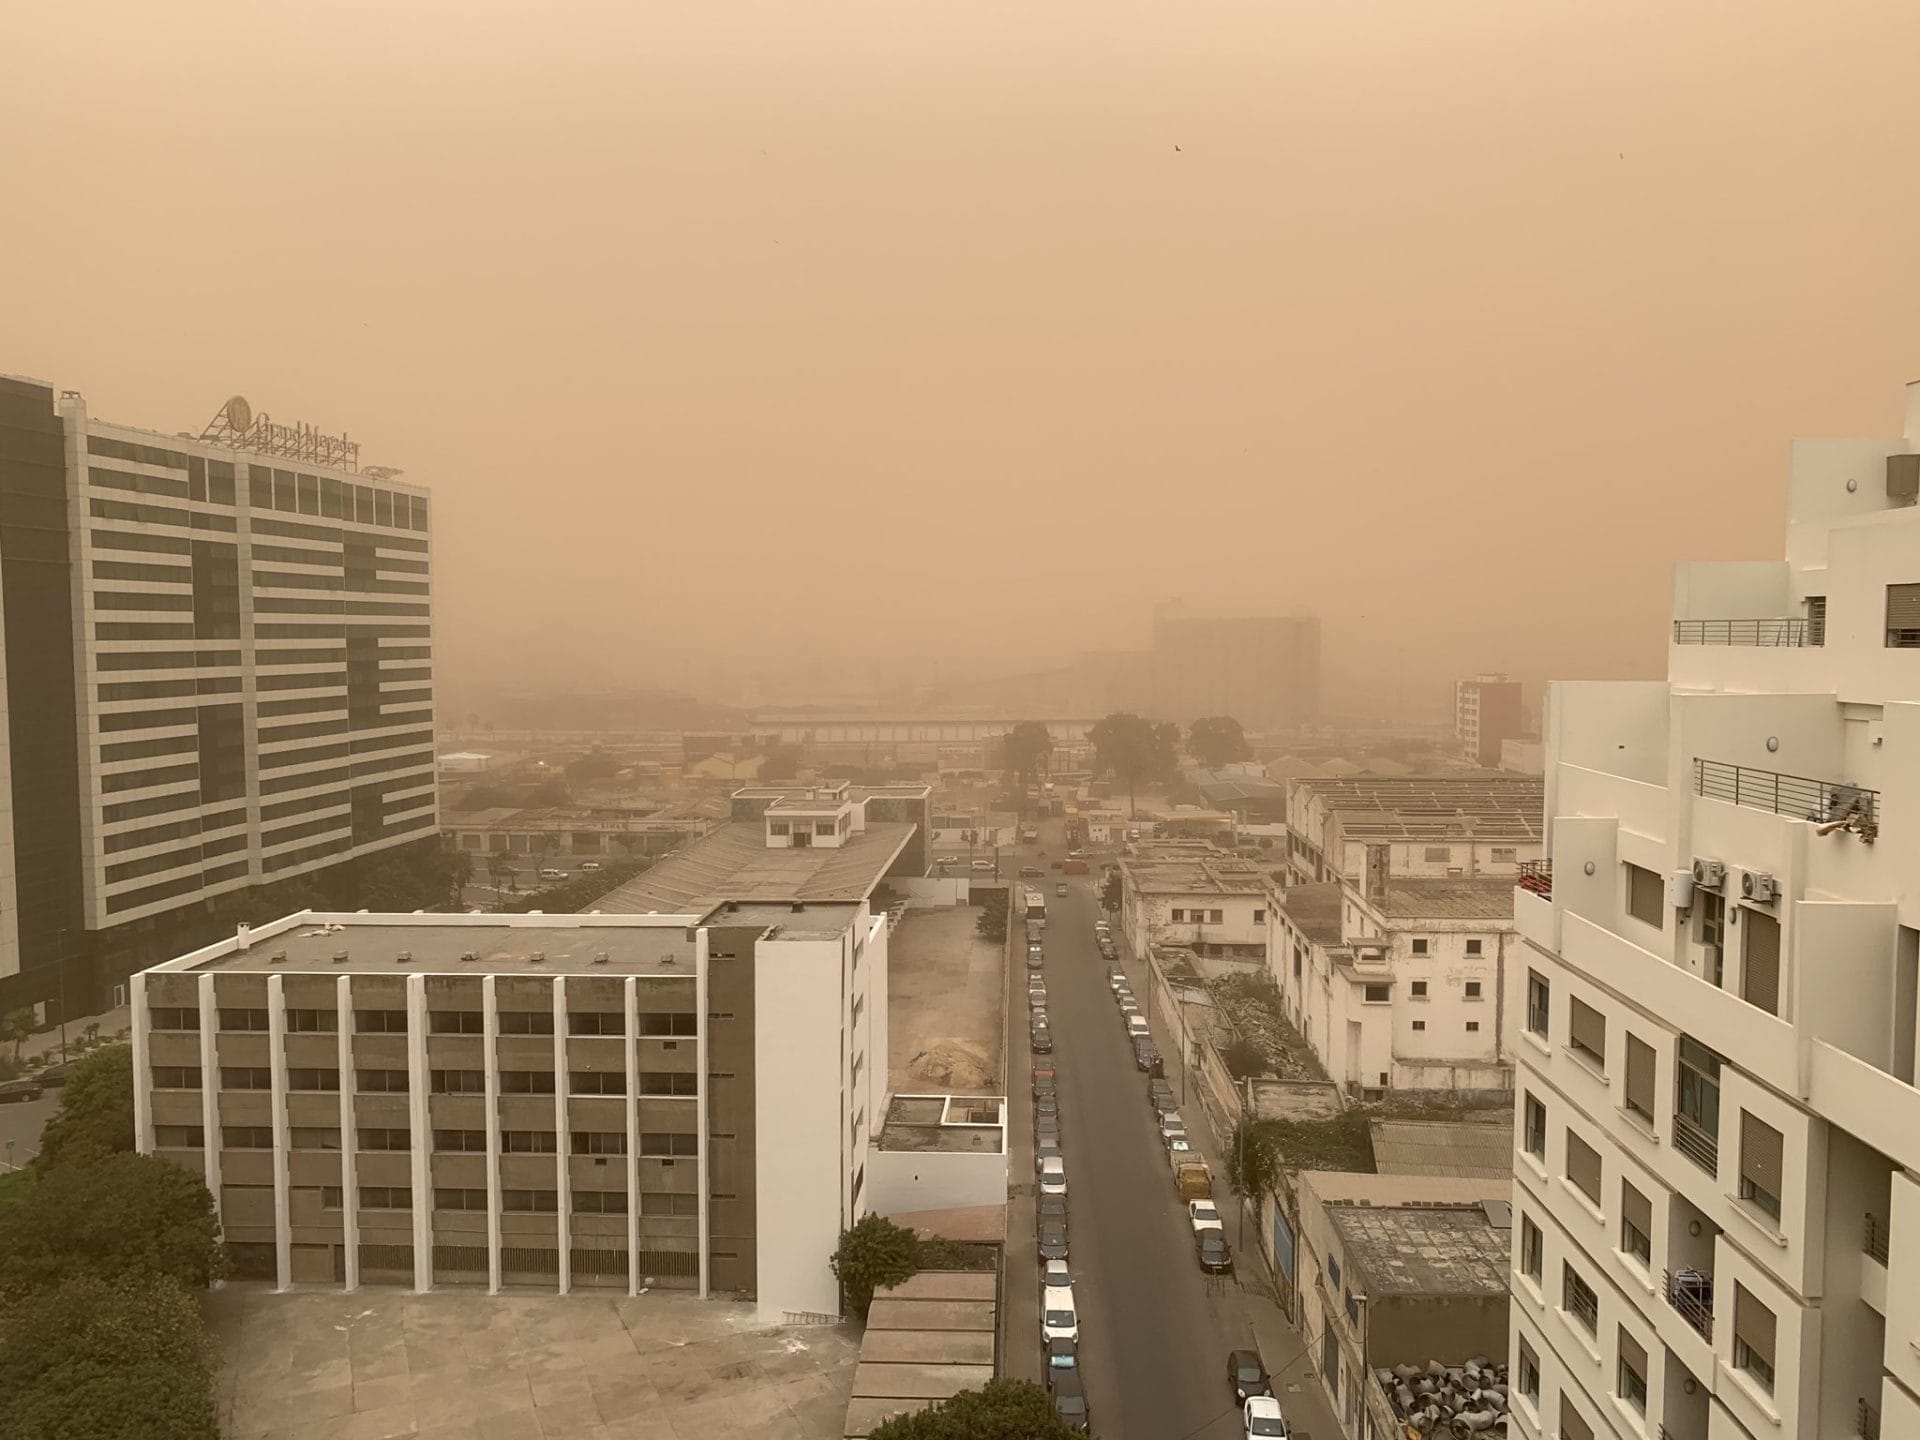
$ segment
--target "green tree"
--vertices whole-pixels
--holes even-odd
[[[844,1305],[864,1322],[877,1289],[902,1283],[917,1271],[918,1244],[913,1232],[878,1214],[871,1212],[842,1233],[829,1263],[840,1284]]]
[[[1033,1382],[994,1379],[978,1390],[963,1391],[927,1409],[893,1418],[870,1431],[869,1440],[1075,1440],[1076,1434],[1056,1414],[1047,1391]]]
[[[216,1405],[210,1380],[149,1359],[113,1365],[87,1360],[57,1366],[31,1385],[4,1398],[8,1440],[202,1440],[220,1440]]]
[[[1243,1116],[1230,1139],[1225,1158],[1226,1176],[1230,1192],[1243,1201],[1252,1200],[1257,1203],[1276,1188],[1282,1166],[1282,1159],[1271,1127],[1273,1122],[1251,1120]]]
[[[1008,933],[1010,898],[1006,892],[988,892],[980,914],[976,919],[976,931],[980,937],[996,945],[1004,945]]]
[[[1053,744],[1050,732],[1044,722],[1030,720],[1016,723],[1003,739],[1005,768],[1014,776],[1024,795],[1024,787],[1046,771]]]
[[[36,1163],[41,1170],[96,1160],[135,1149],[132,1062],[130,1047],[122,1043],[100,1048],[74,1061],[61,1094],[60,1107],[44,1127]]]
[[[137,1271],[169,1277],[188,1290],[202,1291],[225,1270],[213,1200],[199,1175],[155,1156],[121,1153],[88,1162],[55,1165],[7,1212],[7,1224],[0,1232],[0,1294],[11,1296],[45,1289],[70,1277],[90,1274],[110,1278]]]
[[[1228,763],[1251,758],[1251,749],[1246,740],[1240,722],[1229,716],[1213,716],[1195,720],[1188,729],[1188,748],[1207,769],[1219,769]]]
[[[1241,1079],[1265,1074],[1270,1066],[1265,1052],[1256,1042],[1245,1036],[1236,1036],[1221,1053],[1221,1059],[1235,1079]]]
[[[21,1007],[6,1012],[0,1019],[0,1039],[11,1041],[14,1046],[13,1060],[16,1067],[20,1064],[23,1041],[34,1033],[34,1012],[29,1008]]]
[[[1127,786],[1130,816],[1134,813],[1136,789],[1139,782],[1155,777],[1158,745],[1154,723],[1131,712],[1115,712],[1098,721],[1089,732],[1099,768],[1110,773]]]

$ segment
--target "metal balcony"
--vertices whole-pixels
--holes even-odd
[[[1693,761],[1695,794],[1741,806],[1826,824],[1842,824],[1869,840],[1877,833],[1880,792],[1839,781],[1819,780],[1697,758]]]
[[[1674,1147],[1712,1176],[1718,1173],[1718,1153],[1717,1136],[1683,1113],[1676,1111],[1673,1115],[1672,1135]]]
[[[1684,1270],[1679,1272],[1664,1271],[1663,1293],[1669,1304],[1691,1328],[1710,1344],[1713,1338],[1713,1276],[1696,1270]]]
[[[1865,1217],[1863,1239],[1863,1251],[1884,1266],[1889,1265],[1889,1235],[1887,1223],[1868,1211]]]
[[[1548,899],[1552,896],[1552,861],[1548,859],[1520,862],[1516,877],[1516,887]]]
[[[1673,643],[1684,645],[1799,648],[1821,644],[1813,628],[1806,619],[1776,618],[1697,620],[1676,620],[1673,624]]]

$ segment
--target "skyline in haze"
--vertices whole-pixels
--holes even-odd
[[[1920,374],[1920,286],[1903,252],[1920,206],[1899,184],[1920,154],[1901,96],[1920,14],[1894,3],[1742,9],[1738,24],[1643,5],[1574,18],[1511,2],[1462,11],[1223,4],[1157,15],[1084,5],[901,14],[878,6],[570,7],[556,17],[493,4],[241,12],[192,0],[158,12],[88,4],[20,13],[0,110],[15,141],[0,156],[8,303],[0,368],[82,391],[95,415],[166,432],[197,429],[236,390],[276,417],[343,431],[435,493],[439,664],[450,696],[487,684],[701,684],[702,675],[818,669],[824,694],[873,669],[983,677],[1143,641],[1157,600],[1311,608],[1324,622],[1328,705],[1382,674],[1441,701],[1453,676],[1503,669],[1524,680],[1660,674],[1671,563],[1772,554],[1791,436],[1898,433],[1902,382]]]

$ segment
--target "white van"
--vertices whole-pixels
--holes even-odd
[[[547,880],[562,880],[567,878],[567,872],[553,867],[543,867],[538,872],[539,878]]]
[[[1143,1015],[1131,1014],[1127,1018],[1127,1031],[1130,1038],[1137,1039],[1143,1039],[1150,1038],[1149,1026]]]
[[[1042,1337],[1043,1344],[1057,1338],[1078,1342],[1077,1315],[1073,1291],[1070,1286],[1047,1288],[1043,1293],[1041,1309],[1043,1330]]]

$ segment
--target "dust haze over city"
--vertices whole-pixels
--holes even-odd
[[[0,13],[0,1211],[0,1435],[9,1440],[711,1440],[1256,1440],[1878,1440],[1919,1435],[1920,1203],[1920,670],[1920,161],[1911,86],[1920,4],[1195,1],[1189,4],[344,0],[321,5],[76,0]]]

